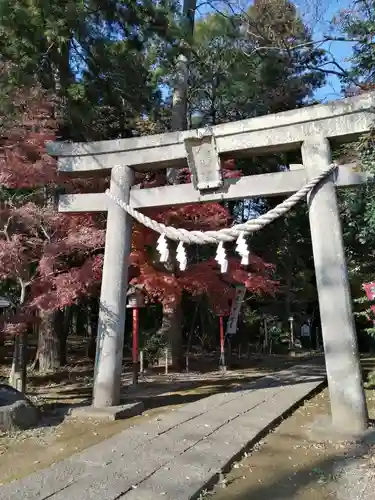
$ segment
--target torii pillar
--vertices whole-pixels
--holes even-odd
[[[320,314],[330,398],[333,429],[340,432],[349,430],[354,434],[359,434],[367,428],[368,416],[363,389],[361,368],[358,350],[357,337],[353,318],[352,303],[345,254],[340,216],[337,200],[336,188],[334,184],[333,173],[312,191],[308,197],[309,215]],[[317,135],[305,140],[301,146],[303,163],[309,178],[313,178],[323,170],[327,169],[332,162],[330,143],[326,137]]]
[[[125,322],[126,306],[126,296],[128,281],[128,261],[131,245],[131,230],[132,224],[131,217],[119,206],[113,202],[108,205],[105,246],[98,327],[97,345],[94,378],[93,407],[98,408],[116,407],[120,402],[120,394]],[[130,167],[112,168],[111,173],[110,192],[126,203],[129,203],[130,190],[134,180],[134,172]]]

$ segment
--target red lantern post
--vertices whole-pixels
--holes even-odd
[[[138,341],[139,335],[139,311],[138,307],[134,307],[132,310],[133,323],[132,344],[132,353],[133,375],[133,385],[136,385],[138,383],[139,363],[139,339]]]
[[[219,315],[220,327],[220,354],[219,367],[221,371],[225,371],[226,370],[225,361],[225,345],[224,324],[224,319],[223,315]]]
[[[133,385],[138,385],[139,363],[139,309],[144,306],[144,295],[140,288],[134,286],[130,288],[127,294],[128,298],[128,302],[127,307],[132,309],[132,368],[133,375],[132,376],[132,381]]]

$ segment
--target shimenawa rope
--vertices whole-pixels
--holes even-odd
[[[182,242],[186,244],[217,244],[221,242],[229,242],[236,239],[242,234],[248,234],[256,232],[285,214],[299,202],[306,197],[309,192],[337,168],[337,164],[331,164],[328,168],[312,179],[303,187],[284,201],[271,210],[255,219],[251,219],[244,223],[235,225],[231,227],[213,231],[189,231],[185,229],[167,226],[152,219],[141,213],[122,201],[107,189],[106,194],[130,215],[141,224],[155,231],[171,240]]]

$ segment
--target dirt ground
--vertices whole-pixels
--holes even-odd
[[[245,366],[238,366],[224,374],[205,363],[206,371],[191,371],[187,373],[171,373],[166,375],[157,370],[151,370],[141,378],[137,389],[131,388],[131,373],[126,365],[123,375],[123,400],[143,400],[146,410],[142,416],[114,422],[81,421],[67,417],[71,408],[78,405],[89,404],[92,391],[92,365],[87,361],[81,361],[78,356],[76,360],[70,358],[70,367],[51,375],[39,375],[33,372],[28,373],[28,386],[27,395],[41,408],[43,417],[39,428],[13,433],[0,433],[0,485],[22,477],[39,469],[46,467],[121,431],[126,428],[182,405],[221,391],[225,391],[238,385],[303,361],[295,358],[276,356],[258,357],[236,364]],[[9,366],[0,364],[0,382],[6,382]],[[190,364],[191,368],[199,368],[195,359]],[[217,359],[212,365],[217,366]]]
[[[370,431],[368,445],[327,442],[326,439],[318,441],[314,429],[314,423],[329,413],[328,391],[325,390],[297,410],[261,442],[241,461],[235,464],[230,473],[223,477],[213,491],[203,496],[204,499],[220,500],[369,500],[374,499],[375,479],[375,439]],[[375,419],[375,390],[367,390],[366,394],[369,408],[370,418]]]

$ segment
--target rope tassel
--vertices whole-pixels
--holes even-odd
[[[159,252],[160,258],[160,262],[167,262],[169,256],[169,252],[168,243],[164,234],[161,234],[157,242],[157,251]]]
[[[179,268],[181,271],[185,271],[187,266],[187,257],[185,247],[183,243],[184,242],[180,242],[177,247],[176,256],[176,260],[177,260],[179,264]]]
[[[246,240],[244,236],[244,232],[241,232],[236,242],[236,247],[235,249],[237,253],[241,256],[241,265],[246,266],[250,265],[249,264],[249,249]]]
[[[224,242],[220,242],[217,248],[215,259],[218,263],[219,264],[221,269],[221,273],[226,273],[228,268],[228,262],[225,249],[223,243]]]

